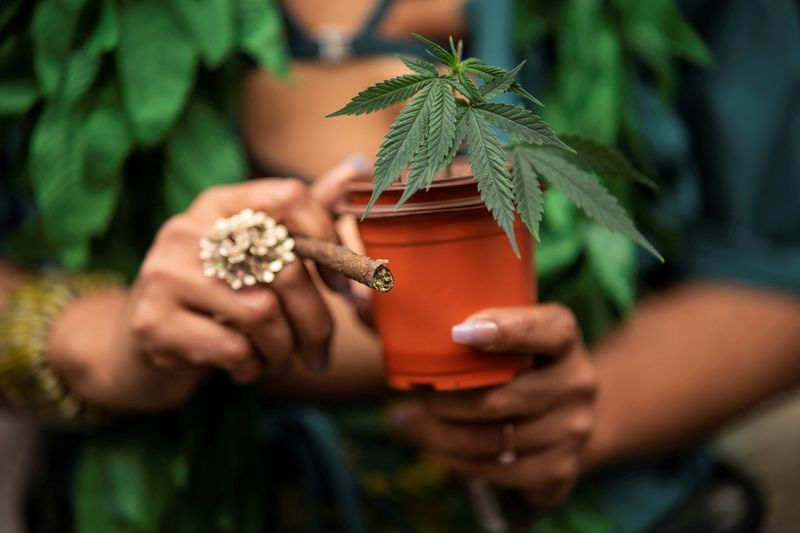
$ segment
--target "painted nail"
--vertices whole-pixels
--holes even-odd
[[[474,321],[469,321],[453,326],[451,332],[452,340],[457,343],[469,345],[488,345],[495,341],[498,333],[498,327],[495,322],[487,320],[476,320]]]
[[[344,159],[343,164],[350,167],[357,172],[361,172],[365,173],[370,171],[370,162],[368,158],[363,154],[359,153],[354,153]]]

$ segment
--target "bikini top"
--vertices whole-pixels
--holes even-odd
[[[410,40],[390,39],[377,36],[377,29],[391,6],[394,0],[379,0],[375,8],[361,29],[353,35],[339,26],[324,26],[314,35],[309,34],[292,16],[288,9],[283,8],[283,14],[289,49],[293,58],[304,59],[318,59],[325,62],[337,63],[352,57],[358,57],[397,54],[424,55],[425,46],[421,43]]]

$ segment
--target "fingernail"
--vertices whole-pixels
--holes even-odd
[[[364,154],[358,153],[354,153],[347,157],[342,163],[343,164],[351,167],[356,171],[365,173],[370,171],[370,163],[368,158]]]
[[[389,417],[390,424],[396,429],[403,430],[407,428],[412,414],[410,409],[406,407],[397,407],[390,410]]]
[[[495,322],[487,320],[476,320],[474,321],[469,321],[453,326],[451,332],[453,341],[457,343],[469,345],[488,345],[495,341],[498,333],[498,327]]]

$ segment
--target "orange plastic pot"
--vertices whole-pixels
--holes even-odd
[[[387,260],[396,280],[392,292],[374,297],[374,310],[377,330],[382,340],[385,368],[390,386],[400,389],[424,387],[440,390],[452,390],[483,387],[507,382],[530,364],[530,357],[514,354],[482,354],[451,340],[451,328],[478,310],[493,307],[531,304],[536,301],[533,242],[525,228],[517,222],[516,235],[522,259],[516,257],[504,233],[483,205],[472,176],[436,180],[429,191],[420,191],[402,208],[395,210],[394,206],[403,191],[403,185],[392,186],[381,197],[366,219],[358,225],[368,256]],[[373,189],[370,183],[353,184],[343,212],[361,215]]]

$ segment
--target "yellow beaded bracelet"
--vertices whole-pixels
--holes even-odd
[[[95,412],[71,391],[48,363],[47,353],[48,337],[51,324],[68,303],[75,298],[120,286],[119,282],[110,276],[98,274],[75,274],[56,273],[24,279],[10,294],[5,308],[0,314],[0,394],[14,408],[33,413],[41,420],[47,422],[64,422],[95,417]]]

